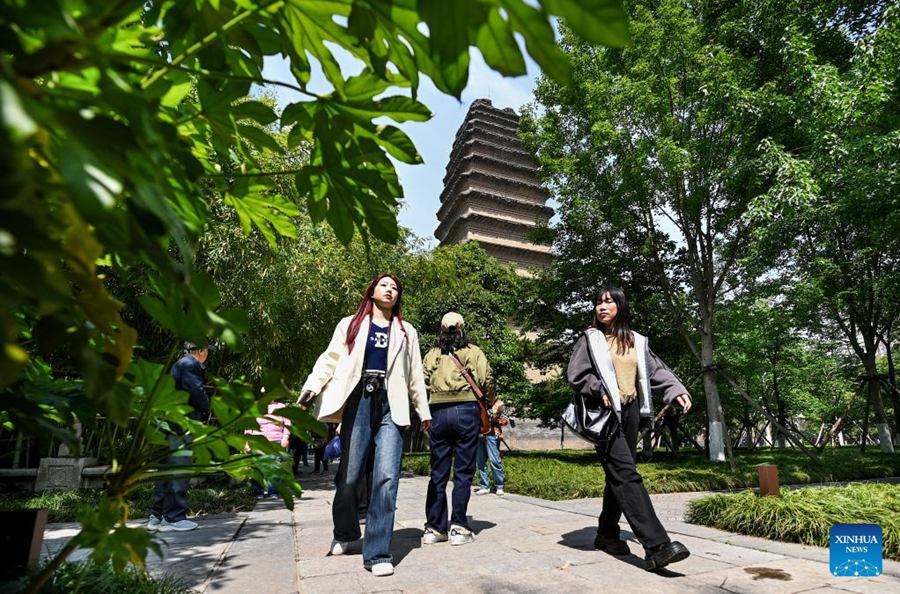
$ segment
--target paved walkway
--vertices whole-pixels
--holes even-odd
[[[421,546],[427,478],[411,477],[401,479],[393,544],[396,575],[378,579],[363,569],[358,544],[351,556],[327,557],[331,536],[332,475],[304,475],[301,479],[306,491],[291,513],[275,500],[261,501],[251,513],[199,519],[201,527],[194,532],[160,534],[167,544],[164,560],[150,559],[151,571],[173,573],[199,592],[222,594],[262,594],[375,592],[528,593],[584,593],[612,587],[619,592],[667,593],[672,592],[900,592],[900,563],[885,561],[885,575],[875,578],[835,578],[828,571],[828,550],[737,535],[682,522],[685,502],[704,494],[690,493],[653,496],[654,505],[671,535],[689,546],[691,558],[654,574],[642,570],[642,548],[622,524],[633,555],[617,558],[592,549],[599,499],[553,502],[510,494],[473,496],[469,510],[477,542],[457,548],[444,544]],[[75,532],[72,525],[50,525],[46,535],[49,554]]]

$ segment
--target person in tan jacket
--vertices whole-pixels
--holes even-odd
[[[335,479],[336,491],[332,507],[334,531],[330,555],[343,555],[360,536],[357,508],[358,492],[363,487],[367,462],[371,452],[374,460],[370,502],[367,513],[364,543],[362,549],[364,566],[380,577],[393,574],[393,559],[390,552],[402,455],[403,431],[410,423],[410,402],[422,421],[421,430],[427,431],[431,423],[417,333],[414,327],[402,319],[401,305],[403,289],[399,278],[389,274],[380,274],[373,279],[366,290],[355,314],[340,321],[326,350],[318,359],[303,387],[300,399],[301,406],[308,406],[315,400],[317,418],[323,422],[341,423],[341,441],[342,461]]]
[[[422,544],[434,544],[449,540],[451,545],[463,545],[475,540],[467,519],[467,510],[475,467],[480,427],[480,414],[475,392],[459,367],[464,368],[486,397],[490,397],[495,393],[490,366],[483,351],[477,346],[469,342],[463,329],[464,321],[461,314],[450,312],[443,316],[437,345],[427,353],[423,365],[433,419],[430,435],[431,473],[426,502],[426,523]],[[446,486],[450,476],[451,460],[453,465],[452,511],[448,525]]]

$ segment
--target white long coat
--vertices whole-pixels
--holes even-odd
[[[320,356],[302,388],[317,394],[315,414],[320,421],[340,423],[347,400],[360,381],[371,317],[365,318],[355,339],[353,351],[349,352],[345,343],[352,316],[347,316],[338,323],[327,349]],[[388,356],[386,385],[392,420],[399,426],[408,426],[410,422],[409,404],[412,403],[421,420],[431,420],[428,403],[417,331],[412,325],[404,321],[402,326],[396,319],[391,322]]]

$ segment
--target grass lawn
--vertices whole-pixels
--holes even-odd
[[[74,592],[114,594],[193,594],[196,590],[181,585],[177,576],[168,576],[160,578],[151,577],[146,571],[129,566],[121,573],[116,573],[110,564],[100,564],[89,561],[82,562],[67,562],[62,564],[40,591],[41,594],[70,594]]]
[[[751,491],[734,494],[711,495],[689,503],[687,517],[688,521],[734,532],[777,540],[827,547],[829,543],[829,530],[833,523],[879,523],[883,531],[883,557],[900,561],[900,486],[888,484],[853,484],[849,486],[784,490],[779,497],[760,497]]]
[[[801,452],[793,449],[777,450],[735,451],[737,470],[732,472],[727,463],[714,464],[700,451],[685,451],[676,459],[666,452],[656,452],[652,462],[637,464],[650,494],[685,491],[716,490],[758,486],[757,465],[764,463],[778,464],[781,484],[799,484],[900,476],[900,456],[885,454],[871,447],[862,455],[856,447],[825,449],[821,457],[823,465],[817,466]],[[505,452],[503,456],[507,491],[552,500],[560,500],[603,496],[604,474],[594,451],[551,450]],[[428,453],[405,454],[403,465],[406,470],[422,475],[430,474]]]
[[[96,489],[50,491],[39,493],[0,493],[0,511],[12,511],[24,509],[48,508],[48,522],[62,522],[77,521],[78,513],[82,506],[95,504],[101,497],[103,491]],[[189,515],[211,514],[242,511],[253,509],[256,499],[249,487],[244,485],[231,485],[225,480],[209,482],[189,489],[188,494]],[[139,489],[127,498],[130,508],[130,518],[148,518],[151,501],[152,486],[148,485]]]

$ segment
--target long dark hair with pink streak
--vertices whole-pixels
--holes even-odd
[[[392,324],[394,320],[400,323],[405,335],[406,331],[402,324],[403,318],[401,309],[403,292],[403,286],[400,280],[395,275],[388,273],[382,273],[375,276],[368,286],[364,293],[357,310],[350,322],[346,339],[346,344],[348,352],[352,352],[356,339],[363,321],[367,316],[371,316],[374,306],[374,302],[373,298],[375,288],[382,279],[387,277],[391,279],[396,283],[398,296],[396,301],[392,309]]]

